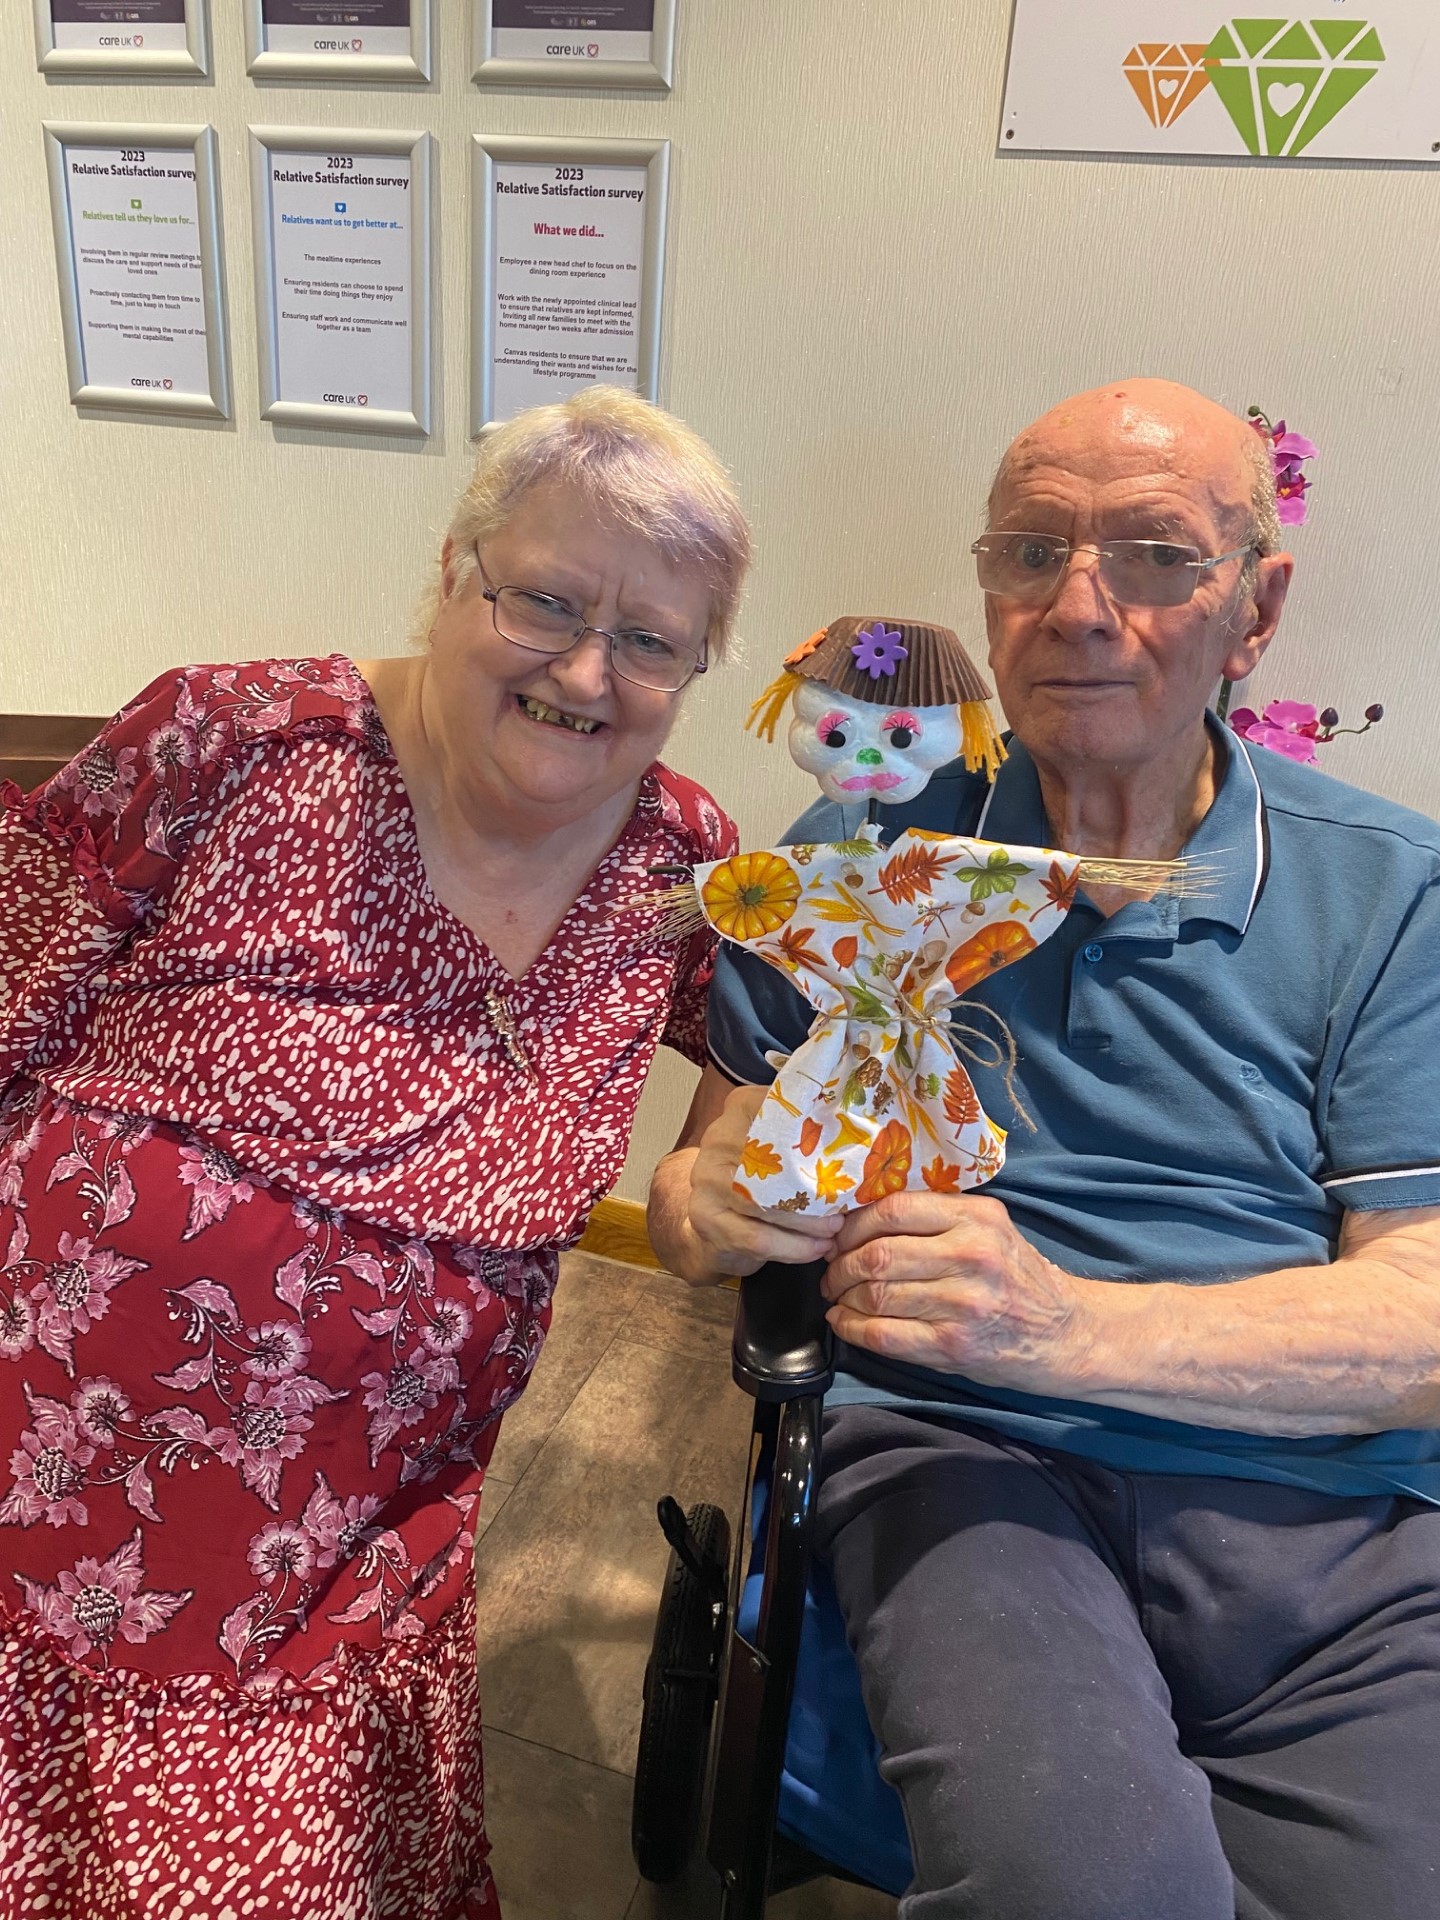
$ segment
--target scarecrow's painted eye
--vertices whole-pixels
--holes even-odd
[[[831,710],[824,714],[817,723],[815,731],[818,739],[824,746],[838,750],[849,745],[849,735],[846,730],[851,717],[838,710]]]
[[[910,712],[900,711],[886,715],[881,726],[882,736],[888,738],[889,744],[896,749],[902,750],[909,747],[922,731],[918,719]]]

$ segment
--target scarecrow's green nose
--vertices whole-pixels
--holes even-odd
[[[864,766],[878,766],[883,765],[883,756],[879,750],[872,748],[867,748],[859,751],[856,756],[856,764]]]

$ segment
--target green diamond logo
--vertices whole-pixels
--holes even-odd
[[[1204,62],[1215,90],[1251,155],[1297,156],[1372,78],[1386,58],[1377,32],[1367,21],[1330,19],[1305,22],[1273,17],[1233,19],[1207,45]]]

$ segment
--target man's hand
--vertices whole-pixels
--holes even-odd
[[[1090,1341],[1087,1307],[1093,1285],[1050,1264],[1018,1234],[1003,1203],[991,1197],[900,1192],[847,1216],[822,1288],[833,1304],[826,1317],[838,1335],[855,1346],[895,1360],[962,1375],[980,1383],[1062,1398],[1080,1394]]]
[[[764,1212],[735,1188],[735,1177],[754,1116],[765,1099],[765,1087],[736,1087],[701,1140],[691,1171],[688,1222],[708,1267],[731,1276],[747,1275],[769,1261],[800,1264],[830,1257],[842,1222],[836,1217],[807,1220],[804,1215],[785,1215],[782,1221]]]

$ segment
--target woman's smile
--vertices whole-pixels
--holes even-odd
[[[570,731],[583,737],[590,737],[605,727],[605,723],[595,718],[578,715],[552,706],[531,695],[517,694],[515,699],[522,713],[530,720],[554,729]]]

